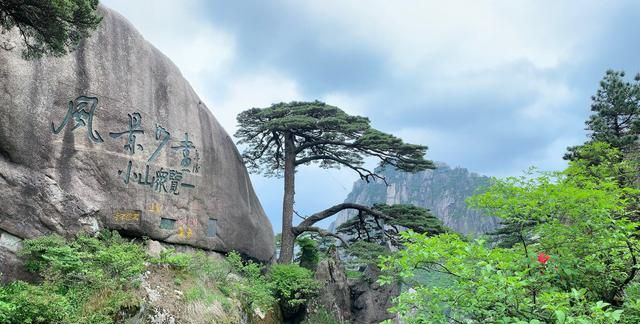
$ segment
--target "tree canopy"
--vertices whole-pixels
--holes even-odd
[[[5,32],[16,27],[26,47],[22,56],[29,59],[42,57],[44,55],[62,56],[77,46],[83,38],[87,37],[91,31],[97,27],[102,18],[95,14],[99,0],[0,0],[0,31]]]
[[[239,140],[239,144],[248,146],[243,155],[250,171],[270,176],[281,176],[284,170],[286,136],[291,136],[294,147],[295,166],[317,163],[322,168],[347,167],[358,173],[363,180],[382,178],[375,172],[364,167],[364,158],[368,156],[379,158],[380,166],[392,166],[407,171],[419,171],[435,167],[432,162],[423,158],[426,152],[426,146],[405,143],[400,139],[392,135],[384,133],[371,127],[369,118],[350,115],[338,108],[319,101],[312,102],[296,102],[275,104],[267,108],[253,108],[243,112],[237,117],[239,128],[235,135]]]

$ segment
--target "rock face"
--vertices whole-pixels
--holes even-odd
[[[131,235],[147,236],[156,240],[223,252],[234,250],[260,260],[270,260],[274,253],[273,230],[255,194],[240,156],[231,139],[170,60],[147,42],[121,15],[101,6],[99,11],[103,18],[101,25],[76,51],[63,57],[26,61],[21,58],[21,43],[15,30],[1,36],[18,45],[10,50],[0,49],[0,202],[0,229],[12,237],[29,238],[51,233],[68,236],[81,231],[94,232],[102,228],[116,229]],[[1,251],[10,251],[0,239]]]
[[[321,283],[321,288],[318,296],[315,301],[333,315],[340,323],[345,322],[350,320],[352,316],[351,311],[351,293],[348,280],[346,276],[345,269],[341,262],[335,247],[329,251],[328,258],[321,260],[318,265],[315,274],[315,279]],[[308,311],[313,312],[318,305],[310,305]]]
[[[382,286],[376,282],[380,275],[380,270],[375,266],[368,266],[364,272],[361,279],[352,283],[350,287],[351,291],[352,307],[352,319],[354,323],[361,324],[379,323],[388,319],[392,319],[396,316],[388,312],[389,308],[393,307],[393,298],[397,297],[400,293],[400,286],[397,284],[391,284]]]
[[[372,183],[361,181],[356,182],[351,192],[345,201],[369,205],[376,203],[397,204],[411,204],[421,207],[427,208],[447,226],[460,233],[476,235],[491,231],[499,227],[498,219],[482,215],[479,211],[468,208],[465,203],[465,199],[475,194],[477,190],[487,186],[490,178],[472,173],[463,168],[451,168],[443,163],[436,163],[437,168],[412,174],[388,169],[383,172],[389,186],[380,181]],[[354,215],[344,210],[337,217],[331,228],[335,228]]]

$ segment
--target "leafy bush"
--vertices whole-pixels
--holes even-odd
[[[191,265],[192,257],[190,254],[182,253],[176,253],[174,249],[166,249],[161,252],[159,257],[155,258],[151,258],[151,263],[165,265],[167,265],[177,270],[185,270]]]
[[[439,322],[502,323],[638,323],[639,290],[635,283],[639,266],[637,253],[640,249],[638,234],[639,224],[629,217],[628,197],[640,195],[638,189],[621,186],[617,178],[611,176],[609,168],[598,169],[574,160],[565,172],[530,172],[524,176],[496,180],[486,192],[469,199],[471,204],[516,226],[507,235],[512,236],[511,242],[517,242],[506,247],[494,247],[481,240],[465,241],[457,235],[447,234],[431,237],[410,231],[402,233],[405,249],[381,259],[380,267],[393,276],[381,277],[381,282],[387,283],[396,275],[404,282],[416,276],[417,270],[442,274],[449,279],[440,283],[416,281],[412,291],[400,293],[394,308],[409,323]]]
[[[320,283],[313,278],[313,272],[294,264],[279,264],[271,267],[269,274],[269,280],[273,286],[274,295],[278,300],[285,316],[297,313],[304,308],[307,303],[312,297],[316,296],[320,287]]]
[[[255,307],[259,307],[264,310],[270,309],[275,303],[275,299],[272,293],[272,286],[261,273],[261,266],[251,261],[243,262],[241,256],[236,252],[230,252],[227,256],[226,260],[234,271],[244,277],[230,282],[236,293],[243,303],[251,309]]]
[[[82,282],[101,285],[116,279],[124,283],[129,281],[144,270],[145,255],[140,245],[126,241],[115,232],[98,239],[84,235],[78,236],[73,242],[67,243],[64,238],[57,235],[45,236],[25,241],[21,253],[26,259],[26,265],[29,270],[41,274],[48,280],[54,282],[60,282],[66,285],[76,284]]]
[[[0,315],[0,323],[61,323],[72,312],[72,307],[68,299],[63,295],[57,292],[50,285],[33,285],[23,282],[17,281],[2,288],[0,304],[4,306]]]
[[[0,288],[0,323],[112,323],[115,316],[125,309],[136,309],[140,301],[128,289],[144,269],[145,254],[140,244],[129,242],[123,239],[115,232],[104,232],[97,238],[81,235],[69,242],[57,235],[46,236],[24,241],[23,248],[20,253],[24,256],[28,269],[41,275],[43,279],[42,284],[29,284],[22,282],[16,282]]]
[[[319,307],[319,308],[306,314],[304,321],[302,321],[302,324],[314,324],[318,323],[327,324],[343,324],[339,320],[335,318],[333,314],[323,307]]]
[[[226,283],[228,274],[231,273],[232,269],[231,265],[225,260],[213,260],[201,251],[191,255],[191,261],[189,265],[189,271],[204,280],[211,280],[219,285]]]
[[[300,251],[299,262],[300,266],[313,271],[317,268],[318,263],[320,259],[319,249],[318,246],[318,242],[310,237],[305,236],[297,238],[296,242],[300,247]]]

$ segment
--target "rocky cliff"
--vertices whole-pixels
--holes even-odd
[[[357,181],[345,201],[369,205],[376,203],[397,204],[411,204],[429,209],[447,226],[458,232],[466,234],[480,234],[495,229],[498,225],[497,219],[485,216],[478,212],[467,207],[464,200],[489,183],[489,178],[471,172],[463,168],[451,168],[443,163],[437,163],[437,169],[412,174],[389,169],[382,172],[389,186],[380,181],[369,183],[362,181]],[[337,217],[336,221],[331,225],[332,230],[352,216],[349,212],[341,212]]]
[[[9,261],[21,239],[53,233],[69,236],[80,231],[94,232],[102,228],[115,229],[130,235],[150,237],[160,241],[218,251],[236,250],[259,260],[269,260],[274,254],[273,230],[255,194],[238,151],[228,135],[171,61],[145,40],[125,18],[101,6],[98,13],[104,18],[97,30],[75,51],[63,57],[26,61],[21,58],[21,41],[16,30],[0,35],[5,43],[14,43],[13,50],[0,49],[0,223],[0,259]]]

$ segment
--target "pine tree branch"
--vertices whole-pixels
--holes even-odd
[[[298,227],[307,227],[312,225],[318,222],[334,215],[343,210],[348,209],[353,209],[365,212],[372,215],[372,216],[381,218],[387,220],[392,219],[392,218],[378,211],[366,206],[358,204],[352,203],[342,203],[337,205],[336,205],[322,211],[314,214],[310,216],[298,225]]]
[[[341,241],[344,246],[347,247],[349,246],[348,242],[343,238],[339,235],[320,228],[319,227],[305,226],[301,226],[299,225],[292,228],[293,233],[297,236],[303,234],[301,233],[310,232],[314,232],[319,234],[320,236],[325,237],[329,236],[332,237],[336,238]]]

